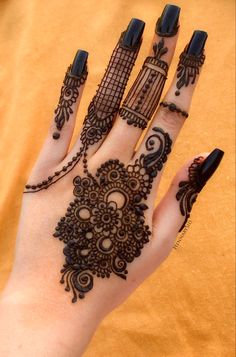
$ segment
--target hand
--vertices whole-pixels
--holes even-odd
[[[133,19],[118,41],[98,90],[89,106],[79,137],[74,146],[69,150],[79,104],[87,74],[87,52],[79,50],[66,74],[59,101],[46,141],[26,185],[23,199],[14,267],[1,303],[4,324],[10,328],[12,319],[18,316],[18,340],[22,341],[31,333],[31,343],[25,343],[22,356],[30,355],[32,341],[38,352],[47,346],[47,340],[61,341],[65,349],[55,352],[56,356],[73,355],[82,352],[102,318],[127,298],[138,285],[159,266],[170,253],[179,230],[184,227],[196,197],[220,163],[224,152],[216,148],[211,154],[201,154],[188,161],[176,175],[170,188],[158,206],[154,209],[154,203],[164,166],[179,132],[187,117],[193,92],[205,59],[204,46],[208,35],[202,31],[195,31],[188,45],[181,54],[177,71],[172,84],[156,112],[178,37],[179,7],[167,6],[157,24],[149,56],[145,60],[142,68],[121,107],[120,105],[125,88],[140,47],[144,24],[141,20]],[[137,147],[142,133],[152,119],[141,142]]]

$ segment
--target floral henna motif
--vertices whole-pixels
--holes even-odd
[[[118,160],[110,160],[101,165],[98,169],[95,176],[90,175],[85,167],[86,177],[75,176],[74,181],[74,200],[70,204],[64,217],[59,221],[55,230],[54,236],[65,243],[64,251],[65,263],[62,272],[61,284],[65,284],[65,291],[72,291],[73,297],[71,302],[76,302],[78,298],[83,298],[87,292],[93,288],[94,276],[101,278],[109,278],[112,273],[124,279],[128,273],[127,265],[140,255],[143,247],[149,240],[151,233],[150,228],[145,223],[144,211],[149,207],[144,203],[152,187],[153,179],[161,169],[171,150],[172,142],[168,134],[161,129],[154,127],[153,134],[146,140],[146,147],[147,153],[142,155],[133,164],[126,166]]]
[[[162,38],[158,44],[156,42],[153,46],[154,55],[147,57],[140,72],[122,105],[119,112],[121,117],[125,120],[127,120],[127,124],[133,125],[142,129],[146,128],[148,122],[151,118],[155,111],[159,102],[167,76],[168,68],[168,64],[160,58],[168,52],[168,48],[164,46],[164,38]]]
[[[88,73],[86,68],[81,76],[75,76],[71,74],[71,64],[66,73],[62,88],[60,97],[58,105],[55,111],[55,120],[57,131],[61,131],[65,123],[65,122],[69,120],[70,116],[73,112],[72,106],[76,101],[79,95],[79,89],[81,85],[85,82]],[[53,132],[53,137],[55,140],[59,139],[61,133],[57,132]]]
[[[182,231],[189,217],[190,217],[190,213],[193,205],[196,201],[198,194],[202,189],[203,188],[205,183],[202,182],[199,177],[199,169],[202,163],[204,158],[200,156],[200,157],[194,159],[193,163],[190,166],[188,170],[189,171],[189,175],[188,176],[189,180],[187,181],[181,181],[179,184],[179,189],[176,195],[176,199],[180,202],[180,210],[181,214],[185,217],[185,219],[179,231],[179,232]]]
[[[40,191],[47,188],[61,179],[73,169],[78,163],[83,155],[91,145],[101,140],[103,136],[107,134],[111,128],[114,117],[117,112],[127,83],[132,69],[139,51],[140,44],[132,48],[123,46],[122,41],[124,34],[123,33],[116,47],[113,52],[104,76],[98,88],[97,92],[89,106],[87,114],[84,121],[84,126],[81,135],[81,141],[83,145],[80,150],[62,169],[56,172],[43,181],[32,185],[26,184],[24,193],[31,193]],[[79,82],[83,83],[85,79],[85,75],[79,79],[69,75],[70,67],[69,68],[62,89],[59,104],[56,110],[56,116],[55,120],[57,124],[57,129],[60,130],[71,113],[71,105],[75,102],[78,95]],[[55,139],[59,138],[58,133],[53,133],[57,136]]]
[[[193,55],[189,54],[186,52],[187,48],[187,46],[180,56],[179,65],[178,63],[177,72],[177,76],[178,80],[176,84],[177,89],[175,93],[176,97],[180,95],[180,90],[183,86],[187,87],[190,83],[194,85],[196,78],[199,73],[199,68],[204,64],[205,58],[204,51],[198,56]]]

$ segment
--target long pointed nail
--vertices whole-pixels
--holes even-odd
[[[88,52],[83,50],[78,50],[74,58],[71,69],[71,74],[75,76],[81,76],[86,69],[88,54]]]
[[[214,173],[218,167],[224,155],[224,152],[221,150],[217,148],[213,150],[209,155],[203,162],[199,170],[199,179],[202,185],[206,185],[205,184],[210,178]]]
[[[130,22],[126,30],[122,39],[122,43],[124,46],[132,48],[138,45],[141,41],[141,40],[145,25],[145,24],[146,23],[141,20],[133,18]]]
[[[207,32],[198,30],[195,30],[193,34],[191,39],[187,47],[186,52],[190,55],[194,56],[198,56],[201,55],[204,49],[206,41],[208,36]]]
[[[155,31],[157,35],[164,37],[171,37],[177,34],[179,26],[178,25],[180,13],[180,7],[173,5],[168,4],[165,7],[160,18],[157,20],[156,27]]]

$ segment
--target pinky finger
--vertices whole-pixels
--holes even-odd
[[[50,127],[49,132],[40,155],[40,158],[44,164],[45,159],[49,158],[50,163],[57,164],[63,160],[68,150],[75,125],[76,117],[85,82],[87,77],[87,63],[88,53],[83,50],[78,50],[74,58],[72,65],[69,66],[65,75],[58,103],[54,112],[54,116]]]
[[[207,182],[217,169],[225,152],[219,149],[215,149],[207,156],[206,154],[198,156],[189,162],[177,173],[168,191],[154,211],[153,220],[153,250],[158,252],[160,260],[164,260],[168,255],[173,247],[177,235],[185,226],[189,217],[193,205],[196,200],[198,195]]]

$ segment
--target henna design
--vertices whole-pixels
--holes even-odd
[[[181,181],[179,184],[179,189],[176,195],[176,199],[180,202],[180,211],[183,216],[185,216],[185,220],[183,224],[180,229],[180,231],[183,229],[190,215],[193,204],[196,200],[198,194],[202,189],[210,178],[214,173],[218,167],[224,155],[223,151],[217,148],[208,155],[206,159],[200,156],[194,160],[188,169],[188,181]]]
[[[161,101],[160,106],[162,106],[169,109],[172,112],[177,112],[177,113],[182,115],[183,117],[188,118],[189,114],[185,111],[181,110],[177,105],[173,103],[162,102]]]
[[[25,193],[32,193],[40,191],[47,188],[61,179],[71,171],[73,170],[73,169],[77,164],[80,160],[83,154],[83,148],[81,147],[79,151],[74,155],[68,163],[59,170],[55,172],[52,176],[48,176],[48,178],[34,185],[27,184],[25,187],[26,191],[22,192]]]
[[[49,177],[36,184],[26,184],[24,193],[31,193],[40,191],[47,188],[61,179],[73,169],[78,163],[83,155],[91,145],[101,140],[103,136],[107,134],[111,128],[113,119],[118,110],[123,94],[140,47],[140,43],[132,48],[123,45],[122,40],[125,33],[122,33],[121,37],[113,52],[104,76],[98,88],[97,92],[89,106],[88,113],[85,118],[84,125],[81,135],[82,147],[62,169],[49,176]],[[67,90],[62,88],[61,100],[59,102],[64,103],[64,109],[61,104],[57,111],[58,115],[58,124],[63,126],[65,121],[71,110],[70,106],[73,102],[78,92],[78,86],[74,92],[70,88],[75,88],[72,84],[72,80],[76,79],[68,75],[65,84],[69,83],[68,94],[69,98],[65,105],[64,97]],[[69,97],[69,93],[71,93],[71,97]],[[79,78],[76,82],[79,83]],[[83,76],[83,81],[85,80]]]
[[[197,198],[198,193],[201,191],[205,184],[200,180],[199,175],[199,169],[201,165],[204,158],[200,156],[200,157],[194,159],[193,163],[190,166],[188,170],[189,174],[188,176],[189,180],[187,181],[181,181],[179,184],[179,189],[176,195],[176,199],[180,202],[180,211],[183,217],[184,216],[185,216],[185,220],[180,229],[179,232],[182,231],[187,221],[190,216],[190,213],[192,209],[192,207],[195,202]]]
[[[57,131],[61,131],[65,123],[65,122],[69,120],[70,116],[73,112],[72,106],[76,101],[79,95],[79,90],[80,86],[84,83],[87,77],[88,71],[86,66],[81,76],[76,76],[71,74],[71,64],[67,70],[61,91],[61,95],[60,96],[58,105],[55,111],[55,117],[54,122],[55,120]],[[57,140],[61,137],[59,132],[53,132],[53,139]]]
[[[175,93],[176,97],[180,95],[180,90],[183,86],[187,87],[190,83],[194,85],[197,75],[199,75],[199,68],[204,64],[205,58],[204,52],[203,50],[199,56],[188,54],[187,51],[187,46],[180,56],[179,65],[178,63],[177,72],[177,76],[178,80],[176,84],[177,89]]]
[[[172,141],[169,136],[169,134],[164,132],[161,128],[154,127],[152,130],[154,131],[154,134],[150,135],[146,141],[145,146],[147,151],[151,153],[141,155],[140,160],[141,163],[145,168],[150,177],[156,177],[158,171],[162,170],[163,165],[167,160],[167,156],[171,150]]]
[[[119,108],[122,97],[132,69],[136,59],[140,45],[136,46],[135,48],[131,48],[122,46],[122,39],[124,34],[122,34],[120,41],[114,50],[102,81],[99,87],[96,95],[89,106],[87,115],[84,122],[84,126],[82,131],[81,138],[83,145],[87,147],[101,140],[104,135],[107,135],[111,128],[114,117]]]
[[[95,177],[88,173],[86,157],[84,159],[84,167],[85,177],[76,176],[73,181],[74,187],[74,201],[70,203],[65,216],[61,218],[55,229],[54,237],[64,242],[65,246],[63,251],[65,256],[65,263],[61,271],[62,275],[61,283],[65,285],[65,291],[72,291],[73,297],[71,302],[76,302],[78,298],[83,298],[87,292],[93,288],[95,275],[100,278],[109,278],[112,273],[125,280],[128,273],[127,265],[140,255],[143,247],[149,240],[151,233],[149,226],[145,224],[144,211],[149,208],[144,202],[147,198],[152,186],[153,179],[161,169],[171,149],[172,142],[168,134],[161,129],[154,127],[152,135],[146,141],[147,154],[143,154],[132,164],[126,166],[118,160],[108,160],[98,168]]]
[[[164,46],[164,37],[157,43],[153,45],[154,56],[148,56],[144,62],[143,66],[123,103],[122,107],[120,109],[119,113],[123,120],[127,120],[127,124],[133,125],[142,129],[146,128],[148,121],[150,120],[156,109],[167,77],[168,65],[165,61],[161,60],[161,58],[168,50],[168,48]]]

